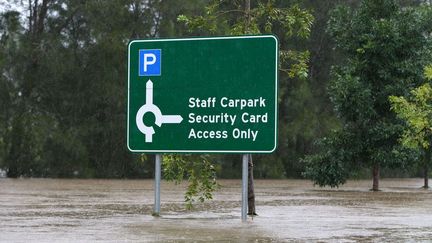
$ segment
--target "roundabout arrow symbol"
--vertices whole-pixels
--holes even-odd
[[[153,104],[153,82],[149,79],[146,84],[146,103],[142,106],[140,108],[137,113],[136,118],[136,124],[140,132],[144,134],[146,143],[152,143],[152,137],[155,132],[153,127],[146,126],[143,121],[144,115],[148,112],[152,113],[155,117],[155,123],[159,128],[163,123],[170,124],[178,124],[182,122],[183,118],[179,115],[162,115],[160,110],[157,106]]]

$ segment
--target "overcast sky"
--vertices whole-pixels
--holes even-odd
[[[21,1],[11,0],[0,0],[0,12],[3,12],[9,10],[15,10],[19,11],[22,10],[21,7]]]
[[[0,0],[0,13],[2,13],[6,11],[14,10],[20,12],[21,14],[21,19],[22,23],[24,23],[28,20],[26,18],[27,16],[27,12],[26,14],[27,8],[27,1],[19,0]]]

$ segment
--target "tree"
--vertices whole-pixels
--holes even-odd
[[[327,93],[327,85],[329,78],[329,71],[331,66],[340,63],[342,56],[339,52],[335,52],[333,43],[330,36],[325,30],[329,15],[330,10],[340,3],[348,4],[351,6],[360,1],[357,0],[352,1],[342,0],[322,1],[304,0],[302,5],[308,9],[313,13],[315,20],[311,30],[311,35],[306,41],[303,39],[295,39],[289,40],[290,45],[299,49],[305,49],[310,51],[308,78],[304,79],[295,78],[282,81],[283,96],[280,103],[279,116],[280,117],[278,150],[273,154],[269,156],[255,157],[257,161],[257,168],[258,176],[274,178],[278,175],[283,177],[292,178],[301,178],[301,175],[304,170],[304,165],[301,161],[305,154],[311,154],[317,149],[314,145],[314,140],[318,137],[322,137],[328,134],[330,130],[340,128],[340,123],[333,111],[333,107]],[[280,163],[282,168],[275,167]],[[270,165],[265,161],[271,161],[272,165]],[[287,0],[284,5],[290,4]],[[281,170],[285,173],[280,174]]]
[[[423,168],[424,176],[424,187],[425,189],[429,188],[428,177],[429,171],[429,167],[431,163],[432,145],[432,86],[428,82],[414,89],[409,93],[412,95],[406,98],[402,96],[390,96],[391,108],[397,115],[401,119],[406,123],[403,134],[399,141],[406,147],[420,150],[423,158],[420,164]],[[432,80],[432,66],[430,66],[425,69],[425,75],[427,79]]]
[[[271,0],[266,2],[258,1],[252,4],[250,0],[247,0],[242,4],[230,1],[210,1],[203,15],[190,17],[185,15],[179,15],[178,20],[182,22],[192,31],[196,31],[201,34],[226,35],[234,35],[274,33],[281,39],[282,47],[280,53],[280,70],[286,74],[288,78],[300,77],[307,78],[308,67],[307,62],[309,58],[309,51],[304,51],[286,50],[286,40],[292,38],[300,38],[304,39],[309,36],[313,20],[313,16],[306,10],[295,4],[286,8],[281,8],[277,7],[275,1]],[[256,215],[255,208],[255,201],[253,188],[253,165],[251,155],[249,161],[249,170],[248,215]]]
[[[40,61],[40,54],[43,50],[43,46],[41,41],[47,15],[47,9],[49,1],[44,0],[40,3],[37,1],[29,3],[29,12],[30,14],[27,28],[25,30],[19,21],[20,15],[18,12],[8,12],[4,14],[8,23],[6,30],[9,30],[4,35],[7,53],[3,70],[2,75],[7,77],[6,82],[10,87],[14,87],[15,94],[8,96],[14,99],[9,103],[12,103],[13,110],[9,113],[8,126],[8,130],[4,136],[7,143],[4,158],[4,163],[7,168],[7,176],[14,177],[31,174],[31,168],[38,159],[37,155],[41,148],[35,135],[41,132],[45,120],[41,117],[45,117],[31,102],[38,98],[33,92],[38,83],[40,73],[38,69]]]
[[[20,31],[19,18],[18,20],[19,13],[14,11],[11,11],[0,14],[0,125],[0,168],[3,168],[5,162],[4,160],[7,150],[8,140],[7,136],[9,128],[13,104],[14,97],[16,93],[14,87],[13,83],[8,80],[8,64],[11,60],[11,56],[17,48],[17,36]]]
[[[126,74],[126,57],[124,49],[131,38],[156,36],[157,11],[154,6],[157,1],[130,0],[110,1],[35,0],[16,2],[28,11],[5,13],[1,19],[1,39],[1,65],[0,85],[9,87],[1,90],[9,93],[1,98],[1,106],[8,105],[8,109],[1,110],[0,120],[7,111],[5,129],[0,128],[0,154],[3,168],[7,170],[9,177],[28,176],[74,177],[135,177],[144,175],[144,165],[137,156],[132,156],[125,147],[125,123],[124,104],[125,100],[124,81]]]
[[[349,175],[349,171],[357,167],[371,167],[373,180],[372,191],[379,191],[379,176],[381,167],[399,167],[406,163],[411,153],[399,145],[397,140],[402,131],[401,123],[390,110],[389,95],[403,95],[407,93],[407,88],[415,86],[422,82],[422,71],[420,67],[424,66],[430,53],[430,36],[432,24],[431,11],[426,7],[400,7],[395,0],[363,0],[358,8],[354,9],[344,6],[339,6],[332,11],[327,30],[334,40],[336,47],[346,56],[344,64],[332,67],[332,79],[328,87],[328,91],[336,113],[342,122],[343,126],[321,142],[323,146],[320,153],[305,158],[307,166],[305,175],[315,181],[319,186],[337,186],[343,183]]]

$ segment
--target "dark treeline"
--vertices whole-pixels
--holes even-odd
[[[22,11],[11,10],[6,6],[0,14],[0,168],[6,171],[9,177],[81,177],[134,178],[151,177],[153,173],[153,156],[129,153],[126,146],[126,92],[127,44],[131,39],[195,36],[209,35],[204,30],[189,31],[183,23],[176,21],[179,15],[195,16],[203,14],[208,1],[202,0],[169,1],[153,0],[84,1],[68,0],[39,0],[17,5]],[[282,46],[292,49],[310,50],[308,79],[290,78],[286,73],[280,72],[279,123],[278,150],[270,155],[254,155],[255,178],[300,178],[305,169],[304,155],[316,153],[315,141],[343,125],[336,115],[327,91],[331,66],[342,63],[345,54],[335,50],[335,43],[326,31],[330,10],[340,3],[356,8],[361,0],[328,0],[324,1],[304,0],[274,1],[280,9],[296,3],[311,11],[315,20],[309,40],[280,38]],[[241,170],[240,155],[213,155],[212,159],[217,165],[218,176],[222,178],[239,177]],[[408,167],[397,171],[398,176],[418,176],[416,168]],[[417,5],[422,1],[399,1],[400,6]],[[382,171],[382,175],[394,175],[394,170]],[[10,1],[13,10],[15,1]]]

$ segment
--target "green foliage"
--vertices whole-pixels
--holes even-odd
[[[299,51],[287,50],[289,51],[281,50],[279,54],[280,61],[282,64],[285,63],[290,63],[291,68],[287,69],[283,69],[281,65],[280,70],[285,72],[287,73],[289,78],[295,78],[297,77],[301,79],[306,79],[308,76],[308,71],[309,67],[308,65],[308,61],[310,57],[310,52],[308,51],[302,51],[304,52]]]
[[[1,106],[8,107],[0,112],[0,166],[8,171],[8,176],[93,177],[132,177],[143,176],[147,165],[142,163],[125,149],[124,83],[126,58],[124,48],[131,37],[144,37],[154,35],[156,12],[154,6],[155,1],[142,2],[129,0],[115,1],[55,1],[31,1],[29,7],[38,11],[39,15],[25,16],[32,11],[20,13],[14,12],[1,13],[0,22],[0,66]],[[25,18],[29,21],[21,22]]]
[[[343,64],[333,68],[331,81],[328,88],[330,97],[336,113],[343,123],[342,129],[326,139],[332,142],[326,142],[318,155],[306,158],[308,168],[306,174],[321,186],[328,185],[334,186],[344,181],[344,168],[354,164],[364,167],[375,165],[386,167],[402,166],[409,161],[410,152],[405,150],[398,145],[397,141],[402,132],[402,126],[390,110],[390,104],[388,99],[389,95],[403,95],[407,93],[407,88],[415,86],[422,82],[422,67],[430,57],[431,51],[431,41],[429,37],[432,30],[432,13],[429,8],[421,7],[400,7],[395,0],[363,0],[357,10],[341,5],[333,10],[328,25],[328,32],[333,38],[337,48],[347,56]],[[344,166],[332,166],[336,169],[328,170],[333,179],[329,182],[320,180],[315,175],[322,170],[321,166],[328,161],[335,164],[344,163]],[[339,147],[331,146],[344,137],[345,146]],[[347,157],[339,156],[340,153],[351,155]]]
[[[424,70],[424,74],[427,79],[432,80],[432,65],[428,65],[430,66],[426,66]]]
[[[405,129],[401,139],[402,144],[407,147],[417,149],[427,149],[431,146],[432,132],[432,89],[429,83],[426,83],[411,91],[410,101],[405,98],[406,97],[390,96],[389,98],[392,105],[391,109],[396,113],[398,117],[406,122],[407,128]]]
[[[362,37],[364,43],[347,51],[341,48],[334,49],[329,34],[324,31],[329,9],[340,3],[356,6],[358,1],[333,0],[329,1],[301,0],[271,1],[251,1],[250,15],[245,14],[244,1],[187,0],[183,1],[138,0],[96,1],[51,0],[47,1],[13,1],[17,4],[29,3],[42,14],[30,16],[27,7],[21,12],[12,11],[0,13],[0,168],[8,170],[8,176],[83,177],[114,177],[118,178],[149,177],[153,176],[153,166],[150,156],[132,155],[125,147],[125,94],[126,60],[125,47],[130,39],[146,38],[241,34],[246,33],[273,33],[278,36],[280,45],[280,74],[278,148],[272,155],[254,155],[255,178],[275,178],[298,177],[304,169],[304,163],[298,163],[304,154],[314,152],[316,148],[312,146],[314,139],[327,134],[329,130],[341,128],[340,123],[335,117],[326,89],[331,64],[346,63],[345,54],[352,53],[368,55],[381,49],[371,49],[377,42],[367,42],[367,34],[361,35],[339,28],[340,32]],[[390,37],[394,35],[404,36],[411,35],[411,43],[397,46],[402,56],[421,45],[423,37],[419,36],[416,30],[427,31],[429,19],[426,6],[420,9],[405,8],[404,34],[390,33]],[[239,155],[212,155],[209,160],[215,161],[214,165],[219,177],[238,178],[242,170]],[[335,67],[333,75],[347,75],[347,88],[341,80],[338,86],[350,92],[356,87],[364,87],[355,70],[342,71]],[[404,63],[395,65],[394,69],[400,71],[400,80],[419,69],[410,59]],[[334,90],[332,100],[341,104],[336,110],[349,110],[349,105],[344,105],[343,94]],[[370,102],[365,98],[373,94],[379,87],[373,86],[355,94],[363,99],[363,103]],[[348,13],[340,24],[350,27],[352,19]],[[370,138],[367,134],[357,138],[365,141]],[[428,50],[417,51],[426,58]],[[374,129],[378,133],[385,134],[386,129]],[[393,150],[387,153],[376,153],[381,157],[391,154]],[[193,20],[201,17],[194,29]],[[369,116],[358,111],[357,115],[365,117]],[[389,41],[390,45],[398,45],[397,41]],[[388,55],[390,64],[395,56]],[[386,28],[392,28],[397,25],[389,24]],[[312,14],[316,22],[311,25]],[[404,6],[413,5],[408,0]],[[345,8],[350,13],[356,11]],[[414,17],[413,10],[419,18]],[[365,57],[362,62],[369,60]]]
[[[420,164],[424,167],[425,178],[427,178],[427,169],[431,161],[431,156],[432,148],[431,144],[432,140],[432,86],[428,83],[426,83],[410,91],[410,95],[406,98],[402,96],[390,96],[389,99],[391,103],[391,109],[396,113],[397,117],[404,121],[405,125],[403,133],[400,139],[401,144],[405,147],[420,151],[423,158]],[[430,66],[427,66],[424,71],[425,78],[432,81],[432,77],[430,74]]]
[[[184,177],[188,178],[189,183],[185,195],[185,200],[187,208],[190,209],[193,207],[193,203],[197,201],[202,202],[213,198],[212,193],[218,188],[218,184],[216,182],[216,171],[208,155],[182,155],[170,154],[163,156],[163,163],[162,165],[165,179],[179,183],[183,181]]]
[[[209,29],[192,30],[183,23],[177,22],[177,15],[194,16],[223,13],[217,17],[215,34],[229,34],[245,30],[243,3],[230,1],[211,1],[191,0],[175,2],[154,0],[146,1],[127,0],[113,1],[86,1],[54,0],[50,1],[32,1],[29,7],[41,12],[40,16],[29,16],[30,11],[1,13],[0,22],[0,167],[9,171],[9,176],[85,177],[150,177],[152,173],[152,164],[148,157],[130,154],[125,147],[124,84],[126,65],[124,48],[131,38],[143,38],[194,35],[209,35]],[[302,81],[298,88],[301,92],[287,87],[294,79],[305,78],[308,74],[307,66],[310,55],[304,48],[294,48],[293,40],[301,44],[312,26],[310,21],[313,16],[302,8],[298,1],[288,2],[270,1],[252,1],[251,20],[255,27],[249,26],[251,33],[272,31],[279,36],[282,49],[290,50],[281,55],[284,70],[291,76],[281,75],[284,88],[280,99],[286,109],[292,112],[292,101],[287,101],[287,93],[299,100],[295,107],[302,115],[288,115],[296,119],[308,120],[314,115],[302,106],[316,97],[311,91],[313,86]],[[264,172],[256,174],[265,177],[278,177],[298,175],[303,168],[297,166],[295,170],[290,170],[291,160],[296,160],[302,155],[302,147],[294,144],[290,138],[290,148],[281,147],[280,153],[270,156],[256,156],[260,162],[255,168]],[[238,165],[239,158],[231,156],[213,156],[218,158],[218,173],[236,178],[240,171]],[[308,123],[306,128],[298,122],[293,126],[285,125],[283,134],[295,137],[300,136],[296,141],[310,143],[313,132],[307,132],[308,139],[302,139],[303,130],[313,129],[313,123]],[[285,154],[297,149],[296,156],[289,156]],[[292,16],[303,16],[301,21],[294,20]],[[285,146],[287,136],[279,136]],[[213,8],[211,3],[218,3]],[[288,114],[280,119],[285,120]]]
[[[302,175],[313,180],[315,185],[324,186],[337,187],[341,184],[344,184],[349,175],[349,170],[345,161],[352,159],[351,155],[348,150],[342,149],[347,146],[346,142],[349,142],[349,139],[341,134],[335,132],[332,137],[319,140],[317,146],[322,149],[324,152],[308,156],[304,160],[306,170]]]
[[[183,15],[178,15],[178,21],[183,22],[188,26],[190,31],[197,29],[206,30],[213,34],[219,34],[223,30],[226,34],[235,35],[272,33],[275,25],[280,25],[285,31],[286,37],[299,36],[305,39],[309,37],[313,20],[313,16],[306,10],[295,4],[287,8],[277,8],[274,0],[271,0],[266,2],[258,1],[257,6],[248,12],[244,8],[243,3],[230,3],[230,1],[212,1],[205,9],[205,15],[191,17]]]
[[[372,119],[376,116],[376,112],[373,108],[373,103],[372,92],[369,84],[361,81],[359,77],[353,76],[353,71],[346,67],[341,67],[339,68],[334,68],[332,74],[333,78],[329,83],[328,91],[331,100],[334,105],[334,108],[339,118],[347,122],[357,123],[365,123]]]
[[[177,20],[184,23],[191,32],[197,30],[214,35],[222,34],[223,35],[265,34],[273,33],[287,38],[296,37],[304,39],[309,37],[314,19],[313,15],[307,10],[302,8],[298,5],[294,4],[286,8],[278,8],[274,0],[264,2],[258,1],[256,7],[247,12],[244,9],[243,3],[239,4],[235,2],[227,1],[213,0],[206,8],[204,15],[198,16],[193,16],[179,15]],[[308,62],[310,54],[308,51],[280,50],[280,70],[286,72],[290,78],[298,77],[303,78],[307,78],[308,66]],[[281,30],[279,34],[277,30]]]

